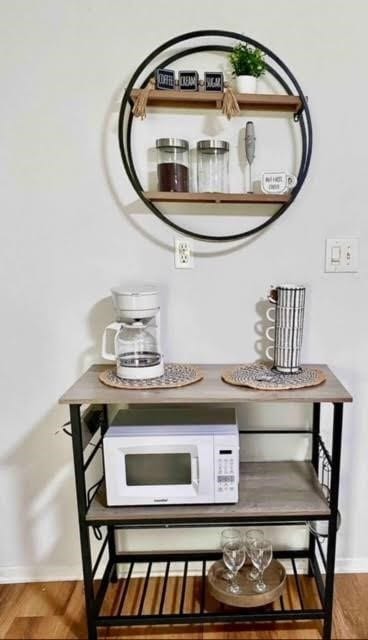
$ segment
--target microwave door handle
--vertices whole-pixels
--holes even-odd
[[[197,486],[198,486],[199,482],[199,461],[198,457],[192,457],[191,460],[191,467],[192,483]]]

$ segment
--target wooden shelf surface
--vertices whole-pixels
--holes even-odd
[[[105,490],[103,486],[92,501],[87,516],[87,522],[95,524],[110,523],[155,522],[166,523],[183,522],[194,518],[199,522],[228,521],[254,517],[278,517],[283,518],[304,517],[308,518],[329,517],[330,510],[322,491],[314,470],[310,462],[288,461],[284,462],[243,462],[240,466],[239,502],[235,504],[187,505],[160,506],[106,507]]]
[[[149,93],[147,105],[154,107],[189,108],[204,109],[212,109],[221,108],[223,97],[223,92],[188,91],[166,90],[153,90]],[[241,94],[237,93],[236,95],[239,106],[242,110],[256,110],[294,113],[300,110],[302,105],[300,97],[295,95],[269,94]],[[131,93],[133,100],[137,97],[140,89],[133,89]]]
[[[239,366],[239,364],[194,364],[202,372],[203,378],[200,382],[179,388],[170,388],[146,390],[128,389],[118,389],[107,386],[99,380],[99,373],[115,365],[97,364],[90,367],[64,394],[60,399],[61,404],[117,404],[121,403],[132,404],[178,404],[197,403],[232,404],[252,402],[352,402],[352,397],[327,366],[318,364],[302,366],[318,367],[326,374],[326,381],[317,386],[298,389],[269,391],[257,390],[245,387],[235,386],[226,383],[220,378],[223,373]]]
[[[181,203],[213,203],[272,204],[287,203],[290,199],[290,194],[286,193],[281,195],[257,193],[211,193],[173,192],[147,191],[143,195],[150,201]]]

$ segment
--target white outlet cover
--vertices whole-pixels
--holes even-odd
[[[175,257],[175,267],[178,269],[193,269],[194,267],[193,248],[193,244],[191,240],[187,238],[183,237],[177,237],[174,239]]]

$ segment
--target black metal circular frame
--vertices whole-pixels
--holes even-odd
[[[232,241],[242,239],[261,231],[281,216],[296,198],[305,180],[309,168],[312,150],[312,127],[310,114],[307,101],[296,79],[282,60],[266,47],[254,40],[239,33],[219,30],[202,30],[183,34],[169,40],[161,45],[145,58],[135,71],[124,93],[119,114],[119,144],[123,165],[134,190],[147,207],[161,220],[176,230],[197,239],[208,241]],[[162,213],[159,208],[146,198],[134,166],[131,143],[133,118],[131,93],[139,77],[150,64],[162,53],[171,47],[187,40],[206,37],[229,38],[244,42],[260,49],[284,72],[291,85],[285,80],[275,68],[267,64],[266,69],[281,85],[288,95],[292,95],[295,89],[300,99],[302,106],[299,112],[294,115],[294,119],[300,126],[302,145],[300,164],[297,177],[297,183],[290,196],[288,202],[283,204],[277,211],[264,222],[252,228],[240,233],[222,236],[200,234],[182,227],[174,222]],[[230,52],[232,47],[215,44],[207,44],[191,47],[173,54],[154,67],[141,83],[141,88],[145,87],[157,68],[164,67],[188,55],[208,51]]]

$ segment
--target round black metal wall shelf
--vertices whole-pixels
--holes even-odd
[[[288,208],[299,194],[308,172],[312,150],[312,125],[307,100],[297,80],[282,60],[268,48],[250,38],[236,32],[217,30],[201,30],[183,34],[169,40],[158,47],[142,61],[133,74],[123,96],[119,118],[119,143],[123,165],[134,190],[146,206],[161,220],[179,232],[200,240],[221,242],[239,240],[259,232],[277,220]],[[302,145],[296,185],[289,196],[273,199],[273,202],[280,202],[280,207],[264,222],[250,229],[230,235],[209,235],[196,232],[179,225],[164,214],[155,203],[156,200],[167,201],[165,200],[188,201],[188,194],[175,194],[175,198],[155,197],[144,191],[137,174],[132,154],[133,96],[135,84],[148,67],[152,67],[141,83],[140,88],[145,87],[157,68],[162,68],[190,54],[212,51],[229,53],[233,46],[217,43],[219,39],[225,40],[229,38],[259,48],[274,64],[266,64],[267,70],[279,83],[287,95],[278,97],[287,99],[285,108],[279,105],[280,109],[288,110],[293,109],[292,97],[296,98],[294,114],[294,120],[299,126]],[[173,53],[157,64],[157,58],[172,47],[186,41],[216,37],[215,44],[199,44]],[[222,194],[223,198],[217,198],[218,202],[268,202],[267,197],[237,199],[230,197],[234,194]],[[206,201],[205,194],[192,194],[198,197],[197,202]],[[271,109],[278,110],[277,103]],[[252,108],[251,100],[248,106]],[[257,108],[263,108],[261,103]],[[198,108],[202,105],[199,101]]]

